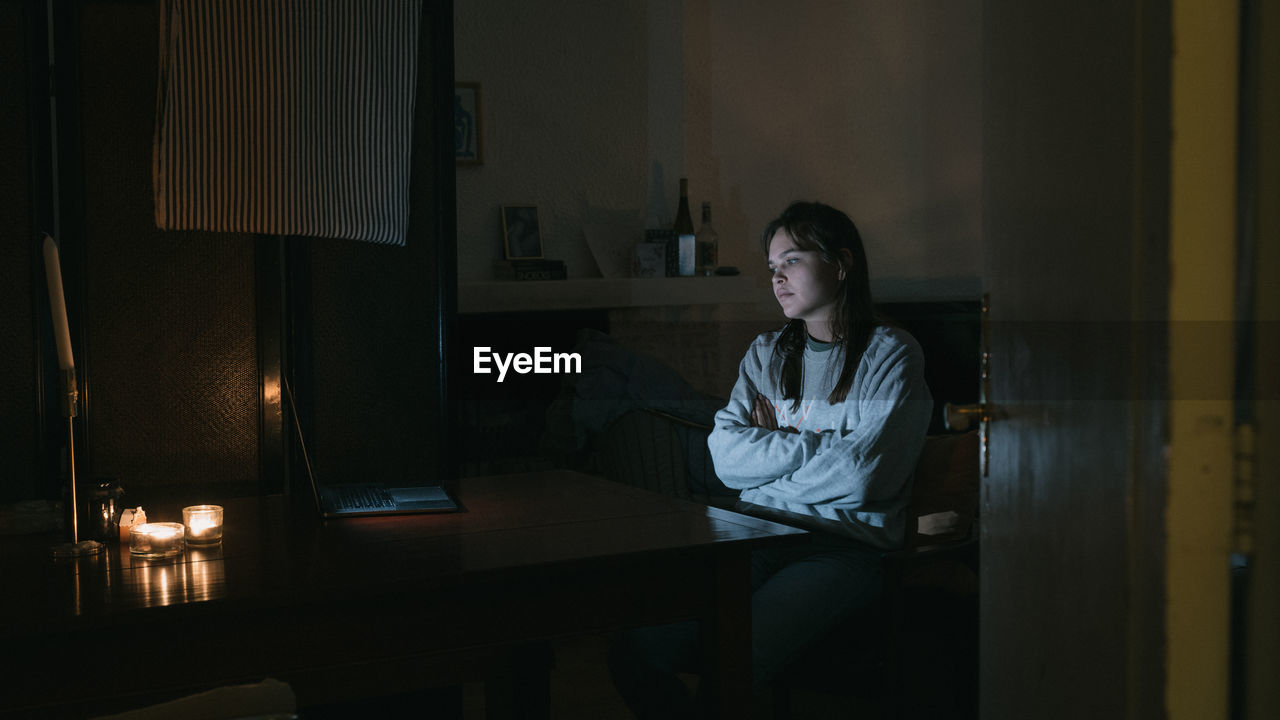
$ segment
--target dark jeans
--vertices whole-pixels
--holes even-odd
[[[814,535],[809,544],[798,547],[756,551],[752,557],[752,640],[753,686],[758,692],[769,686],[775,676],[842,621],[876,601],[881,591],[881,551],[849,540]],[[633,712],[640,718],[678,718],[703,716],[698,699],[691,696],[677,673],[699,673],[698,623],[688,622],[621,632],[615,636],[610,652],[610,668],[616,688]]]

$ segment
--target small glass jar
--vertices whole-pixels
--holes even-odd
[[[133,526],[130,535],[130,551],[132,555],[150,558],[170,557],[181,553],[185,546],[184,538],[185,534],[184,526],[179,523],[162,522],[158,523],[145,523]]]
[[[110,480],[99,480],[90,495],[86,520],[89,538],[102,541],[111,541],[119,536],[119,523],[123,505],[124,491],[117,482]]]
[[[223,507],[216,505],[197,505],[183,508],[183,523],[185,527],[186,541],[191,544],[208,544],[220,542],[222,538],[223,526]]]

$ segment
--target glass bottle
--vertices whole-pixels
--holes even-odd
[[[676,218],[673,228],[675,247],[669,250],[669,256],[674,250],[674,254],[677,259],[676,268],[678,276],[694,276],[696,267],[696,247],[695,234],[689,207],[687,178],[680,178],[680,195]]]
[[[709,202],[702,202],[702,218],[701,225],[696,234],[697,262],[697,275],[712,276],[718,264],[718,236],[711,223],[711,207]]]

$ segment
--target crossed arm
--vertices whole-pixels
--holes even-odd
[[[816,432],[778,424],[774,404],[755,388],[761,370],[750,357],[744,359],[729,405],[716,415],[716,426],[708,441],[719,477],[727,486],[741,490],[755,488],[783,502],[811,505],[832,504],[852,509],[897,495],[910,475],[919,454],[932,405],[919,362],[905,351],[891,355],[868,372],[861,385],[853,389],[844,403],[856,403],[856,407],[843,409],[857,422],[845,429]]]

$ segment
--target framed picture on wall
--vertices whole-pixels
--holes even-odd
[[[479,83],[455,83],[455,160],[458,165],[477,165],[482,163],[481,101],[481,92]]]
[[[537,206],[502,206],[501,211],[502,215],[505,259],[509,260],[530,259],[539,259],[543,257]]]

